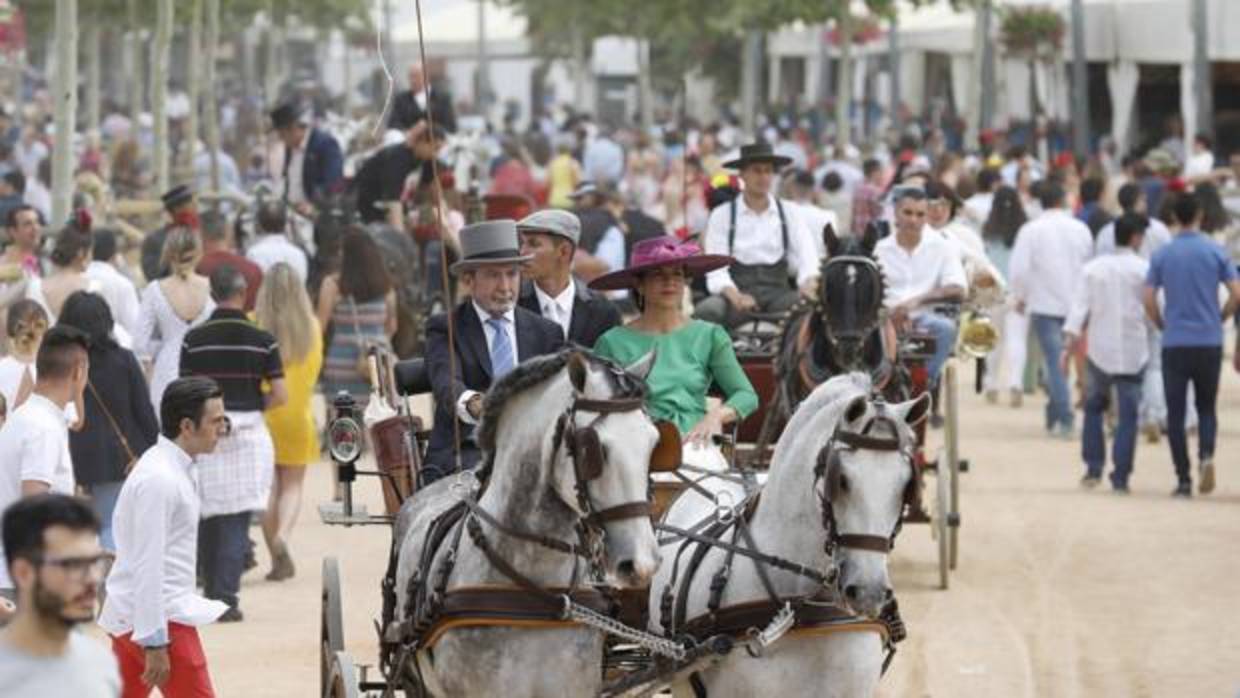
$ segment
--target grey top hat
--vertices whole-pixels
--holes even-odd
[[[583,180],[578,185],[568,196],[572,201],[591,194],[597,194],[601,192],[594,182],[589,180]]]
[[[550,234],[565,238],[576,246],[579,242],[581,230],[580,220],[576,214],[562,209],[543,209],[527,216],[517,223],[517,232],[533,232]]]
[[[459,236],[463,257],[452,265],[451,270],[455,273],[487,265],[514,264],[530,260],[532,256],[521,256],[519,249],[519,239],[515,221],[508,219],[498,219],[468,225],[461,229]]]

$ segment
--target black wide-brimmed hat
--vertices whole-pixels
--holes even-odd
[[[166,192],[160,197],[166,210],[171,211],[184,204],[193,200],[194,192],[186,185],[177,185]]]
[[[750,164],[761,163],[770,163],[777,169],[790,164],[793,160],[786,156],[776,154],[770,144],[760,142],[741,146],[739,157],[721,164],[725,168],[739,170]]]
[[[281,104],[271,111],[270,116],[273,128],[278,130],[299,124],[304,124],[308,123],[308,109],[303,108],[300,104],[294,101],[291,101]]]

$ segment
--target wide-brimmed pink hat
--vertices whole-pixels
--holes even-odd
[[[641,275],[657,268],[668,266],[684,267],[687,275],[698,275],[730,265],[735,261],[730,255],[701,254],[701,249],[695,244],[682,241],[673,236],[661,236],[640,241],[634,245],[629,266],[624,269],[599,276],[588,285],[595,290],[623,290],[632,288]]]

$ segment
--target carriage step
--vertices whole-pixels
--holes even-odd
[[[946,518],[946,523],[948,527],[958,528],[961,524],[961,517],[959,513],[949,513]]]

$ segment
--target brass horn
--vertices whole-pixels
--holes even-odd
[[[959,347],[966,354],[976,359],[984,358],[994,349],[998,341],[998,331],[994,323],[986,312],[981,310],[974,310],[967,313],[961,320],[959,335]]]

